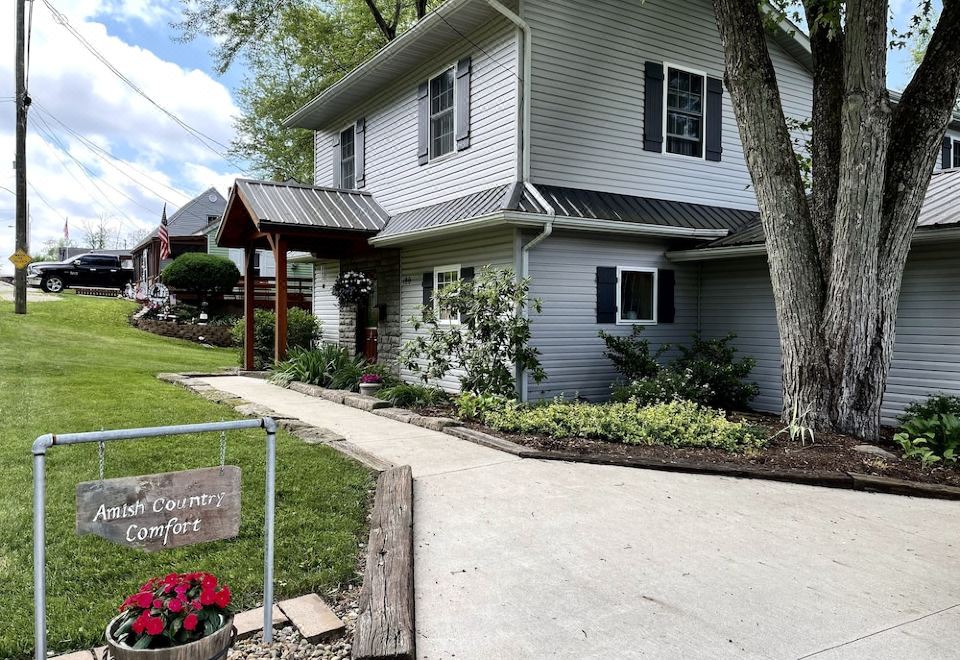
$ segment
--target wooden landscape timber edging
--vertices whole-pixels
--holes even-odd
[[[415,660],[415,650],[413,532],[413,480],[410,466],[403,466],[384,471],[378,481],[371,519],[366,568],[360,599],[353,646],[353,659],[358,660]]]

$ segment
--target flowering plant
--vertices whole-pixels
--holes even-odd
[[[362,272],[352,271],[347,271],[339,275],[332,288],[332,294],[342,303],[357,303],[367,298],[373,292],[373,284],[370,278]]]
[[[139,591],[127,597],[119,609],[123,614],[112,633],[114,640],[136,649],[166,648],[184,645],[208,636],[219,630],[230,612],[231,592],[227,585],[218,585],[217,578],[209,573],[194,572],[181,574],[172,573],[162,578],[158,577],[152,578],[142,585]]]
[[[374,373],[366,373],[361,376],[360,381],[361,384],[380,384],[384,381],[381,375]]]

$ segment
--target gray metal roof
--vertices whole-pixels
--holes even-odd
[[[389,216],[368,192],[343,190],[297,184],[238,179],[234,185],[258,223],[293,225],[352,231],[367,231],[373,233],[383,229]]]
[[[585,220],[584,226],[589,226],[589,220],[598,220],[699,230],[735,230],[757,219],[757,212],[569,188],[537,185],[536,189],[553,208],[557,216]],[[453,225],[499,212],[542,214],[547,212],[526,187],[518,184],[495,187],[445,202],[397,214],[391,217],[385,229],[377,235],[377,239]]]
[[[936,172],[931,179],[917,223],[918,230],[936,228],[953,225],[960,223],[960,167]],[[711,242],[701,249],[707,250],[714,248],[761,244],[766,239],[759,218],[742,229],[730,235]]]

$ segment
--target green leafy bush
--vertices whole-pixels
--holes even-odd
[[[229,258],[198,252],[181,254],[164,268],[161,274],[161,279],[166,286],[176,289],[195,293],[202,297],[208,295],[224,293],[233,289],[237,284],[241,275],[235,264]]]
[[[444,403],[448,400],[447,394],[439,388],[407,383],[399,383],[383,388],[377,393],[377,397],[390,402],[393,406],[405,408],[419,408],[433,406]]]
[[[908,420],[901,427],[902,431],[894,436],[895,441],[900,444],[906,458],[920,460],[925,468],[937,463],[957,463],[960,458],[960,418],[952,414],[935,414],[925,418],[916,417]]]
[[[396,379],[385,365],[371,365],[361,356],[350,357],[346,350],[335,344],[324,343],[311,350],[293,349],[287,359],[274,367],[270,381],[284,386],[294,381],[298,381],[328,388],[357,391],[361,377],[365,374],[375,373],[381,376],[385,384],[395,384]]]
[[[737,349],[731,345],[737,335],[730,333],[721,339],[703,340],[699,334],[694,334],[692,344],[688,347],[678,346],[681,356],[671,363],[671,369],[686,376],[688,380],[704,391],[704,398],[696,399],[699,403],[712,407],[727,409],[743,409],[759,392],[759,387],[754,383],[745,382],[757,362],[749,357],[737,360]]]
[[[448,323],[438,318],[432,305],[422,306],[420,318],[411,319],[416,330],[426,325],[427,332],[407,342],[403,347],[398,358],[400,364],[421,376],[424,382],[442,378],[454,368],[462,368],[461,389],[468,392],[496,394],[511,397],[516,395],[514,366],[527,372],[539,384],[546,376],[539,360],[539,350],[529,347],[530,323],[523,311],[528,306],[539,312],[541,308],[539,300],[528,301],[529,279],[516,279],[511,269],[483,267],[474,280],[457,280],[434,293],[436,305],[459,319],[459,323]]]
[[[929,418],[941,414],[952,415],[960,418],[960,397],[943,394],[935,394],[922,401],[916,402],[909,405],[905,408],[903,413],[899,418],[901,424],[905,423],[915,418]]]
[[[717,448],[733,452],[739,452],[764,446],[767,440],[744,423],[729,421],[718,411],[687,401],[675,401],[643,407],[636,402],[601,404],[556,401],[541,405],[523,405],[511,400],[466,400],[470,395],[462,395],[458,401],[458,409],[472,412],[484,423],[496,430],[544,435],[560,438],[580,437],[642,445],[665,445],[674,447]]]
[[[256,369],[266,369],[274,364],[274,340],[275,314],[270,310],[256,309],[254,316],[254,356]],[[299,308],[289,308],[287,321],[288,353],[297,348],[309,349],[320,334],[321,325],[317,318],[310,313]],[[241,317],[235,323],[231,333],[235,342],[242,347],[244,343],[245,321]],[[241,350],[240,359],[242,364],[243,354]]]
[[[679,400],[686,400],[701,403],[711,400],[713,392],[707,385],[695,382],[688,372],[678,372],[668,368],[663,368],[655,376],[645,379],[637,380],[627,384],[619,384],[614,386],[612,399],[616,402],[636,401],[639,405],[649,405]]]
[[[599,336],[603,339],[606,347],[604,354],[613,364],[615,369],[628,381],[652,378],[658,374],[661,368],[657,360],[668,349],[668,345],[663,345],[655,352],[651,353],[649,341],[642,337],[643,326],[634,324],[630,335],[625,337],[615,336],[600,330]]]
[[[513,403],[515,399],[492,395],[479,395],[471,393],[461,393],[454,401],[457,416],[462,419],[473,421],[485,422],[487,414],[496,412]]]

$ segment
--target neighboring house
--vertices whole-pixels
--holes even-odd
[[[190,252],[207,252],[207,237],[201,232],[212,224],[219,222],[226,206],[226,200],[215,188],[211,187],[182,206],[167,219],[171,253],[170,258],[160,261],[160,241],[158,235],[160,221],[158,217],[157,227],[132,250],[135,270],[136,285],[152,285],[159,274],[168,263],[182,254]]]
[[[271,250],[279,261],[289,249],[316,255],[314,311],[324,322],[324,338],[390,362],[415,331],[409,320],[440,285],[473,275],[482,265],[508,266],[531,279],[532,295],[543,300],[543,314],[532,314],[532,344],[538,348],[549,379],[539,384],[519,378],[523,399],[578,395],[603,399],[616,377],[598,333],[626,334],[639,324],[653,343],[685,343],[696,330],[713,337],[736,331],[742,354],[758,357],[759,409],[779,408],[780,357],[755,202],[732,107],[722,85],[724,56],[710,0],[581,3],[573,0],[450,0],[290,117],[286,124],[315,132],[315,187],[240,180],[234,188],[216,241],[222,247]],[[960,336],[954,329],[957,305],[939,303],[938,295],[959,303],[960,292],[948,286],[960,269],[948,256],[960,243],[960,216],[953,215],[960,197],[960,176],[952,172],[935,176],[924,217],[943,229],[918,232],[918,237],[937,235],[938,245],[916,248],[905,280],[901,327],[884,415],[887,421],[909,400],[939,389],[960,393]],[[788,116],[809,119],[811,102],[810,48],[803,34],[787,22],[771,32],[768,43]],[[338,305],[330,290],[339,272],[361,269],[375,280],[376,292],[366,309]],[[960,165],[960,122],[952,123],[940,167]],[[455,373],[439,384],[453,391],[458,385]],[[917,326],[937,329],[935,342]]]

